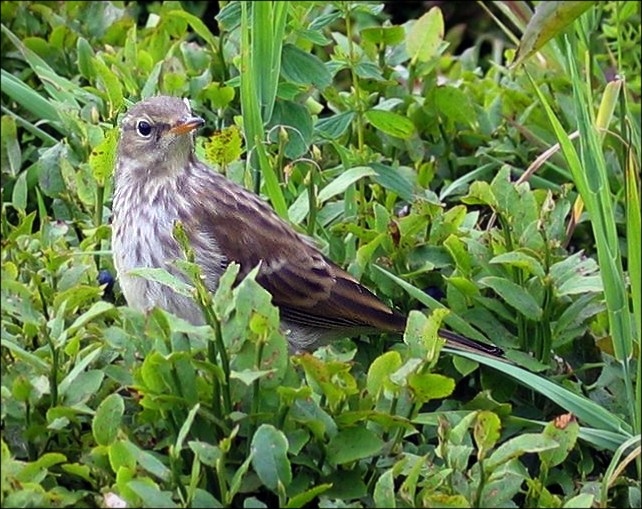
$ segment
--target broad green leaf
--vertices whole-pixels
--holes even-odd
[[[172,492],[168,491],[161,491],[158,486],[152,483],[139,480],[130,480],[127,486],[138,495],[144,502],[144,506],[148,507],[163,508],[173,508],[180,507],[172,500]]]
[[[403,41],[405,34],[404,30],[402,26],[375,26],[363,28],[360,33],[363,39],[366,41],[376,44],[381,44],[391,46],[399,44]]]
[[[181,18],[188,22],[193,29],[195,33],[199,35],[209,46],[212,51],[218,51],[219,46],[215,38],[205,24],[201,19],[183,10],[172,10],[165,14],[169,18]]]
[[[124,412],[124,403],[122,397],[117,394],[112,394],[103,400],[96,410],[92,423],[92,432],[95,439],[98,444],[107,446],[113,443],[116,439]]]
[[[327,447],[327,455],[328,459],[332,464],[339,465],[349,463],[361,459],[373,456],[380,452],[383,446],[383,440],[375,433],[364,427],[351,427],[340,431],[330,441]]]
[[[303,507],[310,502],[311,502],[323,493],[328,491],[332,486],[332,484],[326,483],[315,486],[296,495],[290,498],[288,502],[284,507],[288,509],[293,509]]]
[[[332,82],[332,77],[322,61],[316,56],[310,53],[305,52],[292,44],[285,44],[282,49],[282,67],[281,71],[285,79],[294,83],[304,85],[314,85],[317,89],[322,90],[326,88]]]
[[[355,113],[351,111],[347,111],[328,117],[320,118],[314,126],[316,134],[324,138],[331,139],[336,139],[344,134],[355,118]]]
[[[287,439],[284,434],[273,426],[266,424],[262,424],[257,430],[252,439],[251,445],[252,455],[252,465],[258,476],[266,487],[275,492],[279,490],[279,485],[288,486],[292,480],[292,474],[290,462],[287,456],[288,444]]]
[[[24,190],[20,194],[24,195],[26,204],[26,172],[19,174],[22,164],[22,157],[20,144],[17,137],[17,131],[16,120],[12,117],[4,114],[1,119],[2,160],[3,169],[6,173],[5,164],[8,164],[9,173],[14,177],[17,176],[19,181],[22,176]],[[14,198],[17,192],[14,189]]]
[[[323,203],[333,197],[343,192],[351,185],[362,178],[372,176],[376,174],[375,170],[369,167],[363,166],[359,166],[348,169],[318,192],[317,198],[319,203]]]
[[[413,183],[409,179],[406,172],[402,172],[402,168],[397,168],[373,161],[369,166],[374,169],[376,174],[371,178],[377,183],[390,191],[394,192],[401,198],[410,202],[413,201],[414,195]]]
[[[77,360],[70,372],[62,380],[59,385],[58,390],[61,395],[65,394],[72,384],[76,382],[77,378],[103,351],[104,347],[95,343],[91,349],[85,349],[90,351],[82,358]],[[65,334],[70,334],[67,330]]]
[[[66,456],[61,453],[54,453],[51,452],[43,454],[33,462],[26,464],[22,469],[15,473],[15,480],[19,482],[26,483],[41,482],[40,477],[43,470],[47,470],[53,466],[64,462],[67,460]]]
[[[579,425],[573,417],[568,423],[564,423],[562,419],[559,418],[554,421],[547,423],[542,434],[555,440],[559,445],[556,449],[546,450],[539,453],[540,460],[549,470],[565,461],[576,443],[579,435]],[[565,417],[571,417],[568,413]]]
[[[445,398],[451,395],[455,387],[455,382],[452,378],[436,373],[411,373],[408,377],[408,387],[411,391],[415,400],[421,403],[424,403],[434,399],[440,399]]]
[[[520,251],[510,251],[512,252],[503,253],[492,258],[489,263],[500,264],[517,267],[524,270],[529,274],[539,277],[544,277],[545,275],[544,270],[540,262],[534,257]]]
[[[483,467],[490,473],[502,464],[510,460],[521,456],[527,453],[534,453],[554,449],[559,446],[556,441],[542,434],[530,433],[525,433],[508,440],[498,447],[488,459]]]
[[[105,373],[101,370],[89,370],[80,373],[70,385],[69,385],[64,394],[64,404],[70,406],[86,403],[89,399],[97,393],[105,377]]]
[[[171,289],[178,294],[187,297],[193,297],[193,287],[178,277],[172,274],[163,268],[139,267],[140,268],[131,269],[128,273],[129,276],[135,276],[142,277],[147,280],[163,284]]]
[[[388,469],[380,476],[375,485],[373,496],[376,507],[396,508],[395,488],[393,469]]]
[[[435,104],[439,112],[452,121],[471,126],[476,119],[476,115],[469,95],[459,89],[449,85],[445,85],[436,88],[434,92]]]
[[[136,468],[136,459],[132,452],[124,440],[116,440],[108,447],[108,454],[110,465],[113,471],[117,472],[122,466],[133,470]]]
[[[413,24],[407,37],[406,44],[408,54],[411,59],[411,65],[416,65],[417,62],[426,62],[438,55],[438,49],[443,39],[444,33],[444,22],[441,10],[437,7],[432,7],[429,11],[422,16]]]
[[[138,463],[143,469],[159,478],[161,480],[167,482],[171,477],[171,470],[161,462],[155,455],[148,451],[143,450],[131,442],[127,441],[125,444],[136,459]]]
[[[100,300],[102,301],[95,302],[90,308],[77,318],[69,328],[69,334],[74,333],[78,329],[97,317],[102,315],[114,309],[114,305],[109,302]]]
[[[189,441],[188,445],[195,454],[199,461],[206,465],[214,468],[217,464],[217,461],[223,457],[223,453],[219,447],[202,441]]]
[[[230,373],[230,379],[235,379],[240,381],[247,386],[251,386],[253,382],[259,379],[275,373],[275,369],[267,370],[254,370],[246,369],[242,371],[236,371],[232,370]]]
[[[531,295],[525,289],[509,280],[503,278],[492,276],[480,278],[479,283],[482,285],[492,289],[506,302],[521,313],[527,318],[531,320],[540,320],[543,312],[542,309]]]
[[[565,501],[562,507],[565,509],[581,509],[589,507],[594,507],[594,503],[595,495],[591,493],[581,493]]]
[[[534,14],[528,23],[521,39],[516,58],[513,66],[517,66],[540,49],[551,39],[557,35],[577,18],[593,6],[597,2],[591,1],[578,1],[574,2],[562,1],[551,1],[549,2],[542,2],[536,5]]]
[[[123,88],[119,79],[113,71],[104,61],[102,57],[98,57],[93,60],[98,76],[98,81],[102,86],[107,94],[110,106],[109,115],[110,117],[114,117],[117,111],[119,111],[123,104],[124,99],[123,94]]]
[[[15,209],[20,211],[24,213],[26,211],[27,203],[27,193],[28,193],[26,177],[27,177],[27,171],[20,173],[18,177],[15,182],[14,187],[12,192],[11,203]]]
[[[500,437],[501,426],[501,422],[498,416],[493,412],[486,410],[481,410],[477,415],[475,421],[473,434],[478,451],[477,457],[482,461],[487,455],[490,450],[494,448]]]
[[[391,136],[403,139],[407,139],[411,137],[415,131],[414,123],[409,118],[393,112],[375,109],[370,109],[364,115],[367,121],[371,123],[374,127]]]
[[[312,142],[313,130],[312,120],[309,112],[306,107],[293,101],[280,101],[276,102],[270,123],[270,140],[277,143],[281,137],[285,140],[285,153],[288,158],[293,159],[300,157],[308,151],[310,143]]]
[[[78,69],[81,75],[88,80],[93,80],[96,75],[96,71],[93,62],[95,55],[91,46],[87,40],[83,37],[79,37],[76,46],[78,58]]]
[[[389,351],[376,358],[369,367],[367,377],[367,389],[369,393],[376,397],[385,389],[394,391],[394,385],[390,383],[390,375],[399,369],[402,363],[401,356],[397,351]]]
[[[104,186],[113,173],[115,164],[116,148],[118,140],[118,129],[112,129],[107,132],[103,141],[91,151],[89,158],[89,164],[93,175],[99,185]]]

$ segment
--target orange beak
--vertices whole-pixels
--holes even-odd
[[[169,129],[170,133],[179,135],[184,134],[191,132],[200,127],[204,125],[204,120],[199,117],[189,117],[189,118],[179,121],[176,125]]]

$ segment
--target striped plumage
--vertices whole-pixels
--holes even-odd
[[[377,331],[402,332],[405,326],[406,318],[386,305],[352,276],[328,259],[306,238],[296,232],[260,198],[214,171],[195,158],[192,132],[204,122],[192,114],[188,104],[179,98],[160,96],[135,104],[123,119],[116,163],[112,246],[115,265],[123,292],[129,305],[142,310],[158,306],[197,324],[202,322],[201,312],[193,300],[176,294],[166,286],[127,274],[130,269],[138,267],[163,267],[178,275],[171,262],[180,256],[180,250],[172,235],[174,220],[182,221],[209,290],[214,290],[228,263],[234,260],[240,264],[242,277],[260,263],[257,281],[272,294],[274,304],[279,307],[284,331],[293,350],[309,349],[337,337]],[[492,348],[443,330],[442,336],[456,348],[494,353]]]

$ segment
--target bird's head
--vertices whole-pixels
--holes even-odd
[[[193,151],[193,131],[204,124],[203,118],[193,115],[188,100],[167,96],[156,96],[141,102],[132,107],[123,118],[121,124],[121,133],[118,148],[118,166],[116,170],[117,177],[151,179],[156,177],[177,175],[184,170]]]

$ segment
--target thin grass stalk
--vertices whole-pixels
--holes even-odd
[[[574,102],[579,116],[578,123],[580,134],[580,157],[569,139],[547,100],[530,77],[534,89],[544,108],[557,137],[574,179],[575,184],[584,202],[590,217],[598,253],[598,261],[601,271],[610,330],[616,358],[622,366],[630,422],[636,423],[635,401],[630,366],[632,331],[627,301],[621,257],[619,250],[617,232],[615,227],[612,200],[606,176],[606,166],[594,120],[591,115],[591,94],[582,85],[570,45],[567,39],[566,50],[566,62],[574,88]]]
[[[597,125],[591,114],[592,97],[589,76],[587,74],[586,95],[582,96],[579,86],[574,96],[577,110],[580,114],[580,148],[589,187],[593,187],[593,178],[600,181],[599,187],[595,188],[599,209],[588,210],[592,218],[598,217],[598,222],[593,222],[593,228],[596,239],[600,269],[603,279],[610,333],[612,338],[615,356],[622,366],[626,397],[629,408],[630,422],[634,423],[634,430],[639,431],[639,411],[635,407],[635,395],[631,365],[633,349],[633,333],[626,282],[614,216],[613,200],[609,185],[606,165],[598,131],[593,126]],[[574,83],[579,83],[579,73],[574,59],[572,58],[570,45],[567,41],[567,57],[571,71],[571,78]]]
[[[252,5],[244,0],[241,4],[241,32],[240,89],[241,93],[240,98],[247,152],[247,172],[253,176],[255,192],[260,185],[257,175],[252,170],[255,166],[251,163],[255,145],[263,139],[263,122],[259,102],[258,91],[255,86],[257,72],[254,68],[254,60],[251,55],[253,50],[252,28],[249,21],[249,10]]]
[[[259,3],[241,2],[241,70],[240,74],[241,86],[241,107],[248,155],[246,171],[253,176],[253,190],[258,194],[261,189],[261,174],[266,181],[266,193],[277,213],[282,217],[287,217],[287,208],[278,179],[262,144],[265,129],[263,124],[270,119],[263,116],[263,112],[272,113],[280,71],[280,60],[286,16],[286,6],[272,7],[273,2]],[[251,24],[249,18],[249,8],[253,8]],[[283,25],[275,30],[274,22]],[[279,67],[275,69],[271,67],[277,63]],[[274,36],[280,32],[280,38]],[[276,20],[271,14],[275,12]],[[271,80],[271,84],[263,83]],[[256,159],[252,156],[256,153]]]

